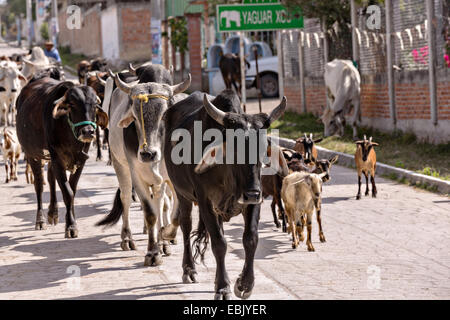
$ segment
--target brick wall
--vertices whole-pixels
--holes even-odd
[[[202,26],[201,19],[201,13],[190,13],[186,15],[187,19],[188,37],[189,54],[190,62],[190,71],[192,78],[191,86],[189,90],[192,91],[198,90],[202,90],[202,75],[201,62],[202,58],[201,53],[201,30]]]
[[[130,61],[142,61],[152,59],[151,44],[151,16],[150,3],[118,3],[119,30],[120,59]]]
[[[61,46],[69,46],[72,53],[82,53],[88,56],[102,56],[102,44],[101,40],[102,36],[101,29],[101,25],[100,10],[99,6],[95,6],[82,13],[83,19],[81,29],[68,30],[66,25],[67,15],[65,9],[59,11],[59,27],[60,25],[59,42]]]

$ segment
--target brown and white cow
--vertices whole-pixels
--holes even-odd
[[[2,134],[0,141],[0,148],[1,148],[5,164],[6,175],[6,179],[5,183],[18,180],[17,175],[17,168],[18,162],[21,152],[21,147],[18,140],[16,133],[13,129],[5,127]]]

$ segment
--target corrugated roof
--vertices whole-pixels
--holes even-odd
[[[175,16],[182,16],[186,13],[194,13],[203,12],[203,5],[189,5],[190,0],[167,0],[169,1],[165,1],[166,5],[166,17]]]

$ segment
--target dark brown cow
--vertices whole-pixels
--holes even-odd
[[[58,213],[55,184],[56,180],[63,195],[66,211],[65,238],[74,238],[78,236],[78,232],[74,210],[74,199],[77,187],[85,162],[88,158],[88,151],[94,136],[96,126],[107,127],[108,117],[98,106],[100,100],[91,87],[76,85],[70,81],[64,82],[45,77],[30,83],[22,89],[17,101],[17,135],[34,174],[34,184],[37,197],[37,203],[36,230],[43,229],[45,225],[42,208],[43,174],[42,169],[44,160],[50,161],[48,165],[48,180],[50,188],[50,202],[48,216],[48,223],[57,225],[58,219]],[[66,171],[70,171],[70,176],[67,180]]]
[[[242,86],[241,81],[241,77],[240,58],[238,55],[231,53],[222,54],[219,61],[219,67],[221,71],[224,82],[227,89],[231,89],[231,85],[233,85],[235,89],[239,96],[241,95],[241,88]],[[250,64],[245,58],[245,62],[248,68],[250,68]],[[237,83],[239,83],[239,87],[238,89]]]

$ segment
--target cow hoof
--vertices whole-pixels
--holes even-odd
[[[145,255],[144,266],[157,266],[161,265],[163,261],[159,252],[157,253],[147,253],[146,257]]]
[[[98,157],[97,156],[96,161],[102,161],[102,157]]]
[[[312,245],[308,245],[308,251],[310,252],[314,252],[315,250],[313,246]]]
[[[165,241],[165,243],[163,243],[162,249],[163,253],[167,256],[170,256],[171,255],[171,251],[170,244]]]
[[[175,245],[177,245],[177,239],[172,239],[174,240],[170,240],[170,244]]]
[[[292,248],[295,249],[296,249],[298,245],[297,244],[293,242],[292,244]]]
[[[133,240],[122,240],[121,245],[121,247],[123,251],[136,250],[136,248],[135,244]]]
[[[365,196],[368,196],[369,195],[369,191],[366,191],[365,194]]]
[[[171,240],[175,239],[177,231],[177,227],[176,227],[172,224],[167,225],[169,226],[163,227],[161,228],[160,233],[163,240]]]
[[[323,243],[327,241],[326,240],[323,234],[320,234],[319,239],[320,237],[320,241]]]
[[[225,289],[220,289],[219,291],[215,293],[214,300],[231,300],[231,293],[229,289],[230,288],[223,288]]]
[[[237,297],[241,299],[247,299],[251,296],[253,287],[249,288],[242,284],[242,279],[239,277],[236,281],[234,288],[234,292],[236,296]]]
[[[183,283],[186,284],[193,283],[197,283],[196,277],[197,273],[194,269],[190,269],[189,267],[189,270],[184,271],[182,278]]]
[[[76,227],[68,227],[70,228],[66,229],[65,234],[65,238],[77,238],[78,236],[78,231]]]
[[[45,230],[46,226],[44,221],[39,221],[41,222],[36,222],[35,229],[36,230]]]
[[[111,160],[108,160],[107,164],[105,165],[110,166],[112,165],[112,164]]]
[[[276,221],[278,222],[275,223],[277,228],[280,228],[281,226],[280,222]]]
[[[376,198],[376,193],[372,193],[372,197],[375,198]]]
[[[362,197],[358,194],[356,197],[356,200],[360,200],[361,198]]]
[[[59,218],[56,214],[56,216],[48,215],[48,224],[51,225],[57,225],[59,220]]]

